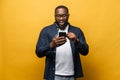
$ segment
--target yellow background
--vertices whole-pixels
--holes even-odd
[[[84,78],[78,79],[79,80],[119,80],[120,78],[120,0],[0,0],[0,80],[42,80],[44,69],[44,58],[39,59],[36,55],[35,52],[36,43],[39,35],[39,33],[44,26],[51,24],[54,22],[54,8],[59,5],[62,4],[68,6],[70,10],[70,18],[69,22],[73,25],[78,26],[82,29],[85,35],[87,41],[90,47],[90,51],[88,56],[81,56],[82,66],[83,66]]]

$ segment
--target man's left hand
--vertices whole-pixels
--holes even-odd
[[[75,42],[76,42],[77,38],[77,37],[73,32],[69,32],[66,34],[69,39]]]

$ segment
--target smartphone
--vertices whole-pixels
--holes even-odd
[[[59,32],[59,37],[64,36],[66,37],[66,32]]]

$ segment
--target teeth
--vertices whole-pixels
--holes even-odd
[[[64,21],[59,21],[62,22]]]

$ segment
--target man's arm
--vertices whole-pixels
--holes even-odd
[[[38,40],[36,47],[36,50],[35,51],[38,57],[43,57],[49,55],[50,52],[53,51],[51,47],[50,49],[50,44],[48,39],[47,30],[45,29],[43,29],[40,34]]]
[[[89,47],[87,43],[86,42],[83,32],[80,30],[79,31],[78,36],[76,40],[75,44],[77,47],[79,51],[82,55],[87,55],[89,51]]]
[[[78,51],[83,55],[87,55],[89,51],[89,47],[87,43],[86,42],[86,41],[83,33],[80,29],[76,31],[76,34],[72,32],[69,32],[67,35],[67,36],[70,40],[74,41],[76,48],[78,48]]]
[[[53,41],[49,41],[48,34],[47,33],[48,31],[44,29],[43,29],[40,34],[36,47],[36,53],[38,57],[42,57],[47,56],[53,57],[54,55],[52,54],[55,54],[55,48],[65,43],[66,42],[66,38],[64,36],[60,37],[54,36],[52,40]],[[49,32],[49,34],[50,34],[50,33]]]

